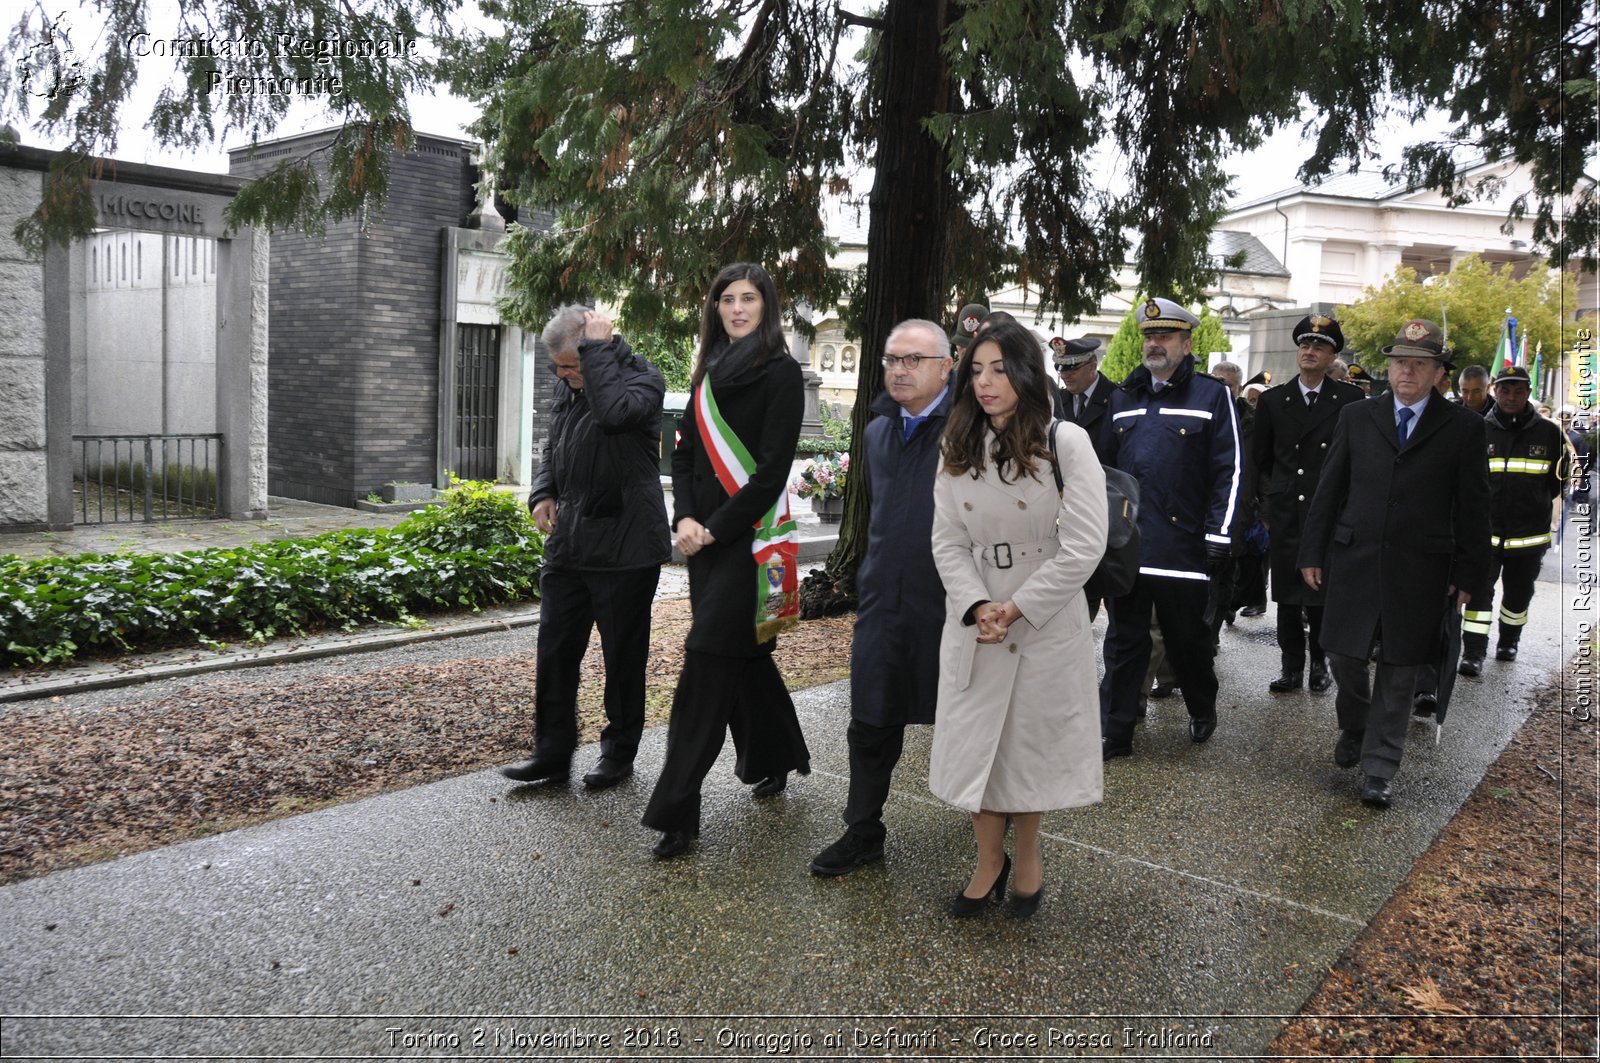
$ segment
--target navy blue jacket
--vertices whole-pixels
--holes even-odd
[[[945,618],[945,594],[932,554],[934,483],[940,456],[940,444],[953,394],[947,391],[908,441],[903,438],[901,407],[884,391],[870,405],[874,415],[864,430],[864,446],[856,446],[852,474],[864,474],[871,502],[866,554],[857,573],[858,606],[851,657],[852,717],[873,726],[933,723],[938,684],[940,640]]]
[[[1106,462],[1134,476],[1140,484],[1139,526],[1141,541],[1140,573],[1147,576],[1204,580],[1207,543],[1231,546],[1242,485],[1242,448],[1232,396],[1223,382],[1195,372],[1195,359],[1189,354],[1159,392],[1153,391],[1151,373],[1143,366],[1137,367],[1111,396],[1110,415],[1113,428],[1112,459]]]
[[[1073,397],[1065,387],[1058,388],[1055,394],[1055,415],[1060,419],[1076,423],[1088,433],[1098,459],[1103,464],[1112,464],[1113,434],[1109,411],[1110,397],[1118,387],[1102,373],[1097,371],[1095,380],[1086,393],[1086,403],[1081,417],[1076,419],[1072,415]]]

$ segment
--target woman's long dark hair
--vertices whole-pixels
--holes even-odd
[[[725,289],[736,281],[747,280],[756,287],[763,301],[762,319],[754,334],[760,351],[757,357],[764,360],[786,351],[775,284],[766,270],[757,264],[741,262],[727,265],[717,275],[708,294],[703,310],[699,347],[691,381],[691,388],[698,386],[705,373],[708,355],[716,346],[728,339],[718,311],[718,304]]]
[[[1050,460],[1048,433],[1053,410],[1042,350],[1032,332],[1014,321],[1000,321],[976,336],[957,365],[955,389],[943,443],[944,471],[952,475],[969,473],[976,479],[982,475],[988,460],[993,459],[1003,481],[1008,479],[1007,470],[1018,479],[1025,473],[1039,479],[1037,459]],[[992,342],[999,346],[1006,376],[1018,399],[1017,409],[997,435],[990,454],[984,452],[984,437],[990,427],[988,416],[977,402],[972,383],[972,362],[977,349]]]

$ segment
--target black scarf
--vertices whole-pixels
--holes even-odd
[[[735,341],[721,340],[706,354],[706,371],[717,394],[726,395],[738,392],[758,382],[763,375],[771,352],[762,347],[759,333],[753,332]]]

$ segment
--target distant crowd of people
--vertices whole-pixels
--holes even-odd
[[[1181,693],[1192,743],[1206,743],[1220,726],[1215,658],[1221,626],[1275,604],[1281,670],[1270,692],[1337,690],[1335,763],[1360,770],[1359,799],[1388,807],[1412,714],[1444,718],[1454,675],[1479,676],[1498,620],[1497,660],[1514,661],[1551,531],[1552,503],[1581,483],[1589,457],[1580,435],[1534,409],[1526,370],[1466,368],[1447,401],[1452,354],[1434,322],[1408,320],[1385,349],[1387,389],[1369,399],[1372,376],[1344,363],[1341,323],[1314,313],[1294,327],[1298,375],[1276,386],[1227,362],[1202,373],[1192,350],[1197,317],[1176,301],[1154,297],[1137,309],[1143,362],[1118,384],[1099,371],[1099,341],[1056,337],[1046,345],[1008,314],[968,304],[950,334],[935,320],[901,321],[883,344],[884,388],[852,456],[871,503],[851,658],[845,832],[810,862],[816,875],[844,875],[885,856],[884,809],[908,724],[934,725],[928,784],[934,795],[971,816],[978,859],[947,907],[953,916],[1034,915],[1045,893],[1039,834],[1043,812],[1099,802],[1104,761],[1133,755],[1149,697]],[[701,785],[731,733],[737,774],[757,798],[779,794],[811,761],[794,705],[771,656],[779,634],[798,619],[797,540],[786,489],[804,412],[802,373],[783,340],[776,287],[758,264],[725,267],[706,296],[688,406],[674,453],[670,523],[657,471],[663,377],[593,309],[561,308],[542,334],[557,376],[548,446],[529,501],[545,542],[532,758],[501,770],[520,784],[565,783],[576,751],[578,668],[597,626],[605,665],[605,726],[587,788],[609,788],[631,775],[642,730],[651,600],[672,542],[688,561],[692,618],[669,724],[665,761],[643,815],[661,859],[684,853],[700,834]],[[1138,573],[1113,593],[1088,590],[1108,548],[1108,469],[1137,482]],[[1104,676],[1097,676],[1092,622],[1105,609]]]

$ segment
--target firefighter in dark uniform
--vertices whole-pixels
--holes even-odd
[[[1299,574],[1297,564],[1302,529],[1341,410],[1365,398],[1359,387],[1331,379],[1326,373],[1345,343],[1339,321],[1323,315],[1308,315],[1292,330],[1297,349],[1298,377],[1265,391],[1258,402],[1254,422],[1253,451],[1257,477],[1255,489],[1270,536],[1268,549],[1272,596],[1277,605],[1277,638],[1281,653],[1282,673],[1267,685],[1272,692],[1283,693],[1301,689],[1307,668],[1309,635],[1309,685],[1312,692],[1325,693],[1333,684],[1320,643],[1325,592],[1308,586]]]
[[[1463,615],[1461,676],[1480,676],[1493,618],[1494,582],[1499,581],[1502,587],[1496,660],[1514,662],[1544,555],[1551,542],[1551,502],[1560,495],[1563,483],[1565,442],[1560,426],[1541,416],[1530,403],[1530,377],[1524,366],[1503,369],[1493,384],[1494,405],[1486,416],[1489,476],[1491,492],[1491,574],[1488,597],[1472,601]]]

